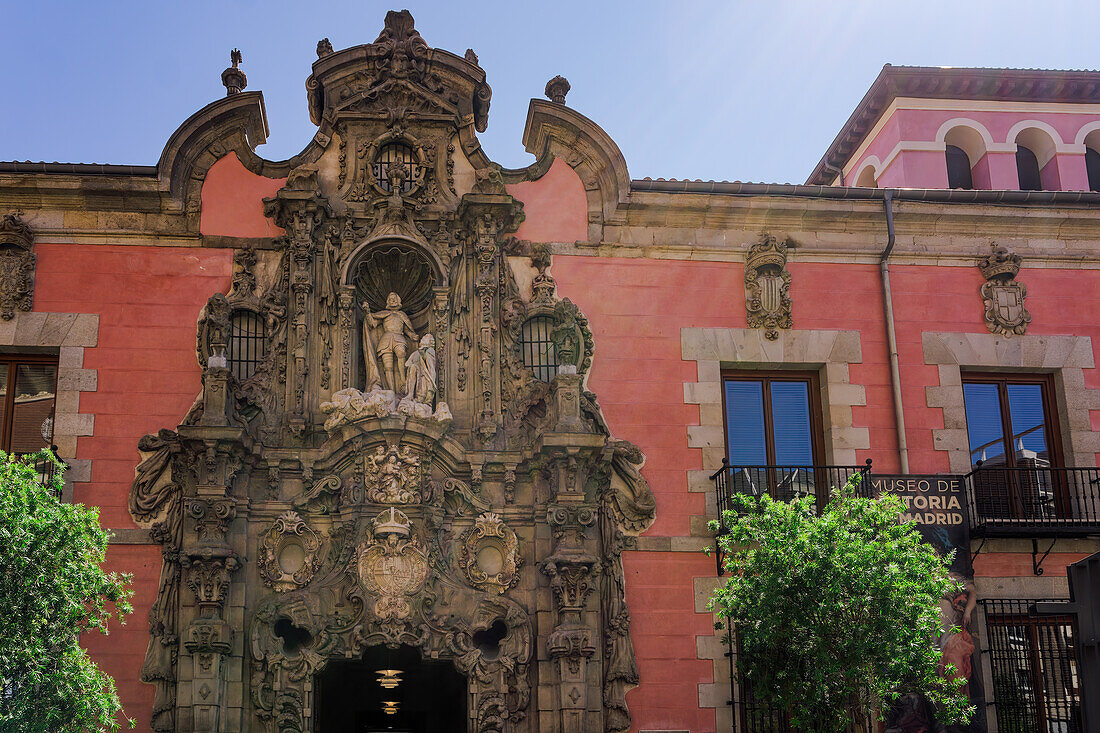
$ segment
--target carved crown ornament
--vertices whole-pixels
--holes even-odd
[[[28,312],[32,309],[34,278],[36,256],[33,251],[34,236],[31,230],[18,213],[9,213],[0,218],[0,318],[11,321],[16,311]]]
[[[779,329],[790,329],[792,325],[789,291],[791,276],[787,268],[787,253],[790,240],[781,240],[766,233],[761,236],[761,241],[751,245],[746,256],[744,277],[745,281],[747,318],[749,328],[763,328],[767,339],[776,341]]]
[[[980,291],[984,307],[984,319],[988,329],[991,333],[1008,336],[1025,334],[1031,316],[1024,303],[1027,293],[1027,287],[1015,280],[1022,262],[1022,257],[1001,245],[991,243],[991,253],[979,260],[978,267],[986,281],[981,287]]]

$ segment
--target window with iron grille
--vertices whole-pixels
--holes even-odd
[[[547,316],[536,316],[524,322],[521,332],[521,351],[524,365],[532,369],[539,380],[550,381],[557,373],[558,365],[555,347],[550,335],[554,325],[554,320]]]
[[[387,193],[392,192],[387,168],[393,162],[404,166],[406,175],[401,188],[401,193],[408,193],[412,188],[419,171],[419,166],[416,154],[412,147],[403,143],[391,143],[381,149],[376,158],[373,167],[373,173],[378,184]]]
[[[35,453],[44,449],[52,449],[55,398],[57,378],[57,357],[52,355],[0,355],[0,449],[18,455]],[[46,481],[52,474],[54,465],[44,460],[36,466],[42,479]]]
[[[986,615],[986,626],[993,685],[992,703],[995,708],[999,731],[1003,733],[1077,733],[1081,731],[1080,694],[1075,647],[1075,632],[1071,616],[1035,615],[1028,609],[1039,600],[1016,599],[1006,600],[980,600]]]
[[[229,367],[233,375],[240,381],[246,380],[254,374],[265,358],[267,347],[265,322],[260,315],[250,310],[238,310],[233,313],[231,320],[231,331],[228,352]]]

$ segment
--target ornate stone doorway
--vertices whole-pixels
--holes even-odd
[[[411,733],[451,730],[467,730],[467,680],[449,660],[422,659],[418,650],[404,645],[394,650],[382,645],[368,649],[361,660],[333,660],[316,676],[314,684],[316,704],[314,733],[369,733],[398,731]]]

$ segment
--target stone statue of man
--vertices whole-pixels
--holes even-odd
[[[432,406],[437,388],[436,361],[436,353],[434,347],[434,336],[429,333],[422,337],[419,343],[419,348],[411,354],[405,364],[405,383],[407,397],[417,402]]]
[[[366,392],[380,387],[401,394],[404,390],[404,375],[401,367],[405,363],[410,340],[415,344],[418,337],[409,318],[403,311],[400,297],[392,292],[388,295],[385,310],[372,313],[367,303],[362,304],[365,310],[362,338],[367,371]]]

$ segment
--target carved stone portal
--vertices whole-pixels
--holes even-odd
[[[324,44],[307,86],[311,116],[321,127],[280,190],[264,201],[264,213],[286,233],[267,246],[237,253],[229,294],[212,294],[197,323],[196,346],[203,391],[177,428],[142,438],[130,513],[163,547],[163,564],[142,678],[155,686],[152,730],[298,732],[312,731],[317,719],[314,680],[334,660],[360,659],[372,646],[409,647],[426,659],[448,660],[465,679],[468,716],[447,728],[468,733],[622,731],[631,728],[625,694],[637,681],[620,552],[653,521],[655,499],[640,471],[644,458],[633,445],[612,438],[594,396],[582,386],[594,354],[592,330],[578,306],[556,295],[548,249],[526,252],[513,236],[523,219],[523,205],[507,193],[501,168],[485,157],[474,135],[485,126],[491,93],[480,68],[458,56],[430,50],[406,11],[390,13],[376,42],[338,52]],[[539,379],[523,359],[523,326],[534,318],[547,318],[560,369],[552,379]],[[540,276],[522,293],[511,259],[527,256]],[[210,131],[211,139],[240,135],[235,128]],[[245,345],[262,355],[242,364]],[[242,343],[242,322],[255,339]]]
[[[745,283],[748,326],[752,328],[764,328],[766,339],[777,340],[779,329],[790,329],[792,325],[789,291],[791,276],[786,267],[789,240],[782,241],[765,233],[759,242],[750,246],[745,263]]]
[[[1008,336],[1025,334],[1031,315],[1023,304],[1027,294],[1027,286],[1014,280],[1019,271],[1022,260],[1020,256],[999,245],[991,243],[991,254],[981,259],[978,266],[986,280],[980,290],[984,306],[984,317],[988,330],[992,333]]]

